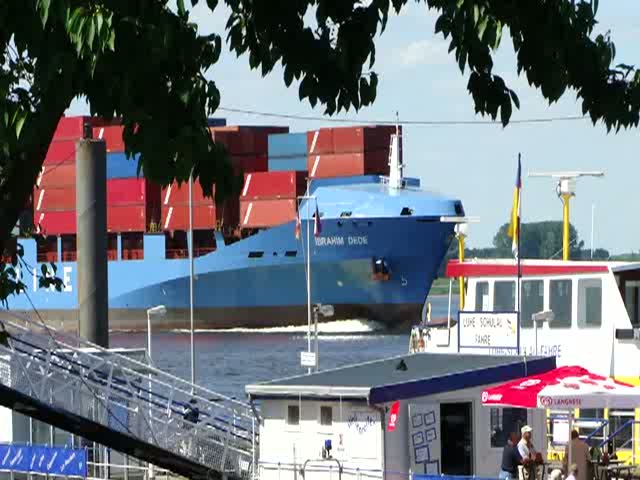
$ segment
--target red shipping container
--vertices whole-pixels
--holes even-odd
[[[295,198],[305,192],[307,172],[303,171],[274,171],[270,172],[258,172],[245,174],[245,178],[241,197],[245,200],[251,199],[272,198]]]
[[[377,152],[357,153],[349,153],[308,156],[308,162],[309,174],[311,178],[322,178],[365,175],[374,174],[385,175],[389,175],[388,156],[388,152],[382,151]]]
[[[50,187],[67,187],[71,186],[75,187],[76,181],[76,174],[75,161],[69,163],[49,165],[43,165],[40,173],[36,180],[36,186],[43,188],[47,186]]]
[[[85,116],[71,116],[67,117],[63,117],[60,119],[54,134],[54,140],[73,140],[83,138],[83,130],[85,121],[91,122],[92,121],[91,117]]]
[[[107,231],[112,232],[143,232],[147,230],[148,223],[147,216],[147,210],[145,205],[113,205],[107,207]]]
[[[257,156],[251,155],[249,156],[235,156],[231,158],[233,169],[235,174],[257,172],[264,172],[268,171],[268,156]]]
[[[113,125],[111,126],[101,126],[93,128],[93,139],[103,139],[106,143],[106,148],[107,152],[125,152],[125,146],[122,136],[124,127],[119,125]]]
[[[147,185],[149,182],[144,179],[132,178],[126,178],[122,179],[111,179],[107,180],[107,205],[145,204],[147,197]]]
[[[68,211],[34,212],[34,224],[37,233],[49,235],[72,234],[76,233],[76,210],[71,210]]]
[[[230,155],[235,156],[251,155],[266,156],[268,152],[268,135],[276,133],[289,133],[289,127],[261,126],[226,126],[224,127],[211,127],[210,129],[214,141],[221,143],[225,146]]]
[[[189,190],[188,183],[184,182],[180,185],[176,182],[162,189],[161,194],[161,200],[163,205],[180,205],[184,204],[188,205],[189,201]],[[201,186],[198,180],[196,179],[193,184],[192,192],[193,204],[196,205],[205,204],[209,205],[213,202],[212,198],[205,197]]]
[[[333,129],[333,138],[334,148],[333,153],[354,153],[378,151],[389,151],[390,147],[391,138],[396,132],[396,126],[365,126],[363,127],[345,127]],[[401,127],[399,131],[401,135]]]
[[[44,161],[44,165],[58,164],[63,163],[75,163],[76,147],[76,140],[67,140],[63,141],[59,140],[53,140],[50,144]]]
[[[161,226],[163,230],[189,230],[189,206],[166,206],[162,205],[162,211]],[[199,205],[193,207],[193,229],[214,229],[216,222],[216,208],[212,205]]]
[[[333,129],[327,128],[307,132],[307,150],[309,155],[329,154],[334,152],[334,148]]]
[[[295,219],[297,202],[293,199],[274,199],[269,200],[240,200],[240,206],[241,228],[253,228],[270,227],[286,223]]]
[[[76,190],[75,186],[63,187],[50,187],[46,186],[39,188],[34,188],[34,209],[36,212],[43,211],[71,210],[76,209]]]

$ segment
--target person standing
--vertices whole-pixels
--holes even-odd
[[[577,480],[587,480],[589,471],[590,460],[589,449],[588,445],[584,441],[579,438],[579,434],[577,430],[572,430],[571,435],[571,439],[566,448],[565,449],[565,454],[563,462],[564,470],[567,471],[567,466],[569,459],[569,449],[571,449],[571,456],[572,468],[575,464],[577,468]],[[572,473],[570,468],[568,473]]]
[[[536,452],[532,439],[532,428],[528,425],[524,425],[521,429],[521,438],[518,444],[518,450],[523,461],[528,460],[534,460]]]
[[[522,461],[517,445],[518,443],[518,435],[515,431],[510,434],[506,444],[503,450],[502,456],[501,467],[499,475],[499,480],[516,480],[518,477],[518,467]]]

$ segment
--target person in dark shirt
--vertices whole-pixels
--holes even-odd
[[[517,447],[518,441],[518,435],[516,432],[512,432],[509,436],[509,438],[503,450],[499,479],[504,480],[515,480],[518,476],[518,466],[523,462]]]
[[[198,454],[198,450],[197,440],[195,437],[195,432],[191,432],[197,422],[198,424],[200,412],[195,399],[191,399],[189,403],[185,407],[183,418],[187,423],[184,425],[186,436],[184,447],[185,447],[185,454],[190,457]]]

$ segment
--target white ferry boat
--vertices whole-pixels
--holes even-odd
[[[458,317],[437,321],[428,320],[413,331],[410,350],[434,353],[484,353],[490,355],[556,355],[558,365],[580,365],[594,372],[640,386],[640,263],[591,261],[523,260],[520,267],[521,279],[517,279],[518,268],[515,260],[491,260],[450,261],[445,274],[452,279],[463,277],[465,286]],[[576,409],[581,435],[589,440],[591,444],[612,447],[621,459],[640,460],[640,410]],[[553,421],[550,421],[549,447],[553,450]],[[551,411],[547,414],[552,420],[555,412]]]

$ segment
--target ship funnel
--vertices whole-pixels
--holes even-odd
[[[404,184],[403,179],[403,170],[404,166],[402,162],[400,151],[402,137],[398,126],[396,126],[396,132],[391,138],[389,164],[390,169],[389,180],[389,187],[398,189],[403,188]]]

